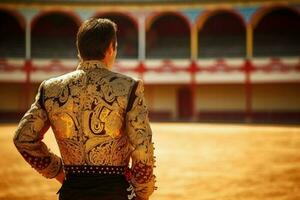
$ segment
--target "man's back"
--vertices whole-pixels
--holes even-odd
[[[147,199],[154,189],[155,176],[153,174],[154,160],[153,153],[152,132],[149,124],[147,107],[145,103],[142,82],[111,71],[102,67],[102,63],[98,61],[87,61],[81,63],[75,71],[62,76],[44,81],[40,86],[35,101],[20,122],[14,138],[14,143],[26,161],[41,174],[48,178],[57,177],[63,170],[65,174],[96,175],[102,174],[121,175],[132,174],[126,178],[133,186],[138,199]],[[52,153],[42,141],[44,135],[51,126],[60,149],[62,159]],[[132,161],[131,170],[125,171],[129,166],[130,157]],[[70,199],[74,199],[73,195]]]
[[[69,165],[101,165],[124,166],[128,164],[129,156],[131,150],[127,135],[124,133],[125,123],[126,111],[130,94],[135,82],[132,78],[107,70],[98,62],[85,62],[84,65],[80,65],[76,71],[44,82],[43,87],[43,101],[50,121],[59,146],[64,164]]]

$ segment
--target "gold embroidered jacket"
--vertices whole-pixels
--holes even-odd
[[[86,61],[80,63],[77,70],[62,76],[44,81],[40,86],[34,103],[21,120],[14,137],[14,142],[18,150],[28,163],[40,173],[48,178],[56,177],[63,165],[94,165],[127,166],[132,158],[131,171],[131,182],[138,197],[147,199],[154,190],[154,179],[153,170],[154,162],[152,136],[152,132],[149,124],[147,107],[145,103],[143,83],[121,74],[113,72],[105,68],[100,61]],[[51,125],[61,153],[61,158],[52,153],[42,141],[43,136]]]

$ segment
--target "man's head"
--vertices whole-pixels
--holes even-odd
[[[88,60],[100,60],[104,62],[109,68],[113,65],[116,55],[117,45],[117,36],[116,38],[117,25],[109,19],[98,18],[91,18],[93,19],[86,20],[80,27],[77,34],[77,49],[80,57],[83,61]]]

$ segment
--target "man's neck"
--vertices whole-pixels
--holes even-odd
[[[80,61],[79,66],[78,64],[77,70],[86,70],[98,68],[102,68],[109,69],[107,65],[101,60],[82,60],[84,61]]]

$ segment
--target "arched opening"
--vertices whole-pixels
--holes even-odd
[[[198,56],[200,58],[205,58],[228,57],[246,57],[246,32],[245,25],[241,17],[234,13],[226,11],[219,11],[209,16],[205,21],[203,25],[198,31],[198,49],[199,47]]]
[[[32,58],[77,58],[76,41],[76,35],[78,28],[78,24],[74,18],[64,13],[58,12],[53,12],[42,15],[34,21],[35,22],[32,26]]]
[[[146,58],[166,59],[179,58],[190,59],[190,27],[188,21],[184,17],[179,15],[175,13],[165,13],[155,18],[151,25],[149,27],[146,33]]]
[[[119,13],[106,13],[98,15],[96,17],[107,18],[111,20],[117,24],[118,29],[117,34],[118,48],[118,52],[117,57],[122,59],[137,59],[138,57],[138,32],[137,23],[130,17],[126,15]]]
[[[254,56],[260,57],[281,56],[300,56],[300,14],[288,8],[277,8],[270,11],[261,18],[258,22],[254,28]]]
[[[0,10],[0,19],[1,23],[0,30],[0,56],[1,58],[14,57],[25,57],[25,32],[24,27],[22,27],[17,18],[10,13],[6,11]]]

